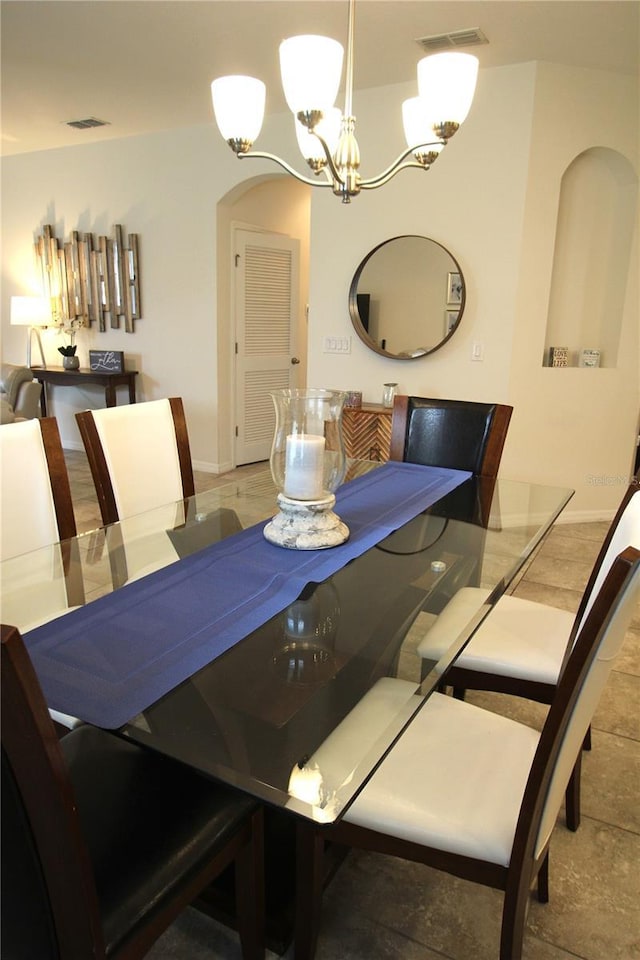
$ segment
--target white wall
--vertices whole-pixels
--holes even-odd
[[[608,513],[620,499],[632,469],[640,405],[640,364],[637,225],[624,301],[617,366],[598,369],[554,369],[541,366],[551,286],[554,245],[562,176],[577,155],[594,146],[606,146],[630,160],[638,176],[637,136],[638,94],[636,81],[605,73],[573,70],[552,64],[539,64],[537,71],[536,97],[532,121],[533,141],[541,146],[532,151],[528,172],[522,254],[515,311],[517,317],[509,390],[515,413],[503,463],[505,475],[567,485],[577,490],[569,510],[587,519]],[[612,304],[617,298],[617,291],[611,295]]]
[[[405,170],[383,188],[360,195],[347,206],[339,204],[334,197],[312,196],[312,252],[321,248],[324,255],[311,258],[310,382],[363,391],[365,401],[380,402],[383,382],[397,380],[399,392],[507,402],[514,318],[513,305],[517,282],[535,74],[534,65],[480,72],[475,102],[468,119],[429,171]],[[352,274],[365,254],[379,242],[404,232],[427,236],[445,246],[459,262],[466,281],[467,304],[457,333],[442,349],[429,356],[413,360],[390,360],[371,353],[361,341],[353,339],[351,356],[329,356],[322,353],[322,333],[345,335],[351,331],[346,297]],[[411,93],[409,86],[359,94],[355,108],[365,177],[380,172],[393,158],[389,144],[403,146],[399,104]],[[473,340],[484,342],[484,363],[471,363],[471,345]],[[388,129],[381,151],[372,138],[376,129]]]
[[[3,209],[2,358],[14,362],[24,361],[24,331],[8,327],[10,295],[27,292],[32,275],[32,242],[45,223],[53,224],[56,237],[67,239],[71,230],[111,234],[114,222],[139,235],[142,315],[133,336],[120,331],[80,331],[77,350],[83,366],[87,364],[89,347],[124,350],[127,368],[139,369],[138,400],[177,395],[184,396],[195,461],[216,463],[212,426],[216,416],[215,216],[219,181],[233,187],[233,178],[222,173],[227,157],[213,130],[205,127],[12,157],[3,160],[2,181]],[[73,414],[78,409],[105,404],[98,387],[83,390],[54,387],[50,392],[52,412],[58,417],[65,446],[81,446]],[[51,330],[45,338],[49,363],[60,364],[55,344],[60,343]],[[237,173],[230,156],[229,171]]]
[[[322,248],[323,256],[311,260],[310,383],[363,391],[365,401],[380,402],[383,381],[397,380],[399,392],[505,402],[515,407],[501,467],[501,475],[572,487],[576,492],[565,517],[586,520],[611,516],[630,477],[640,402],[638,323],[637,236],[625,301],[619,364],[615,369],[557,371],[541,367],[554,251],[558,198],[563,172],[577,154],[595,145],[616,149],[637,168],[637,91],[634,81],[611,74],[532,63],[480,72],[476,101],[466,122],[428,174],[407,170],[379,192],[360,196],[347,209],[315,195],[312,204],[312,251]],[[384,239],[406,232],[423,233],[448,247],[460,263],[467,285],[467,303],[459,330],[440,351],[415,361],[390,361],[372,353],[355,337],[350,356],[331,356],[321,353],[323,334],[346,335],[351,330],[345,295],[353,272],[367,251]],[[372,174],[389,161],[363,146],[365,129],[391,126],[403,93],[400,88],[359,95],[356,110],[363,157],[374,160]],[[471,362],[471,345],[478,340],[484,347],[484,362]],[[399,135],[385,137],[385,143],[401,141]]]
[[[362,390],[366,400],[379,401],[383,382],[395,380],[405,392],[512,402],[516,409],[503,460],[503,474],[569,485],[579,490],[569,509],[584,517],[610,514],[621,494],[620,486],[590,483],[585,476],[628,475],[638,411],[637,274],[628,288],[623,327],[624,361],[618,369],[592,371],[572,370],[561,384],[540,367],[553,253],[557,196],[563,170],[579,152],[596,144],[618,148],[637,167],[631,121],[638,117],[634,83],[613,75],[528,64],[481,71],[475,103],[467,121],[429,173],[406,171],[382,189],[364,194],[346,206],[326,191],[311,191],[308,384]],[[32,242],[46,222],[54,225],[56,236],[67,238],[71,230],[110,233],[115,222],[140,235],[143,314],[134,334],[90,331],[80,336],[79,355],[86,361],[88,347],[124,350],[128,365],[141,370],[138,399],[183,395],[196,467],[215,470],[228,459],[219,442],[228,427],[228,393],[219,373],[219,332],[230,322],[217,297],[216,269],[221,241],[216,225],[219,203],[227,207],[240,182],[278,169],[263,161],[237,161],[212,126],[5,158],[2,167],[2,359],[18,363],[25,358],[25,331],[8,326],[10,295],[28,293],[32,280]],[[323,335],[352,335],[347,302],[351,276],[366,253],[379,242],[406,232],[431,237],[450,249],[460,264],[467,284],[467,305],[458,332],[440,351],[415,361],[390,361],[372,353],[353,335],[350,356],[322,354]],[[401,86],[358,94],[355,106],[364,177],[378,173],[402,147],[400,103],[413,89]],[[73,411],[104,402],[96,387],[81,391],[55,387],[51,394],[66,446],[79,445]],[[267,123],[258,147],[296,158],[289,117],[275,117]],[[484,344],[484,362],[469,360],[473,341]],[[598,390],[585,386],[584,373],[600,378]],[[58,358],[53,341],[47,347],[52,363]],[[567,396],[567,384],[580,383]]]

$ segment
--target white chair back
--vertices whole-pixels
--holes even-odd
[[[92,411],[97,432],[102,445],[120,518],[130,517],[182,498],[183,488],[173,415],[168,398],[136,404],[124,405]]]
[[[621,590],[616,597],[599,631],[595,653],[582,681],[578,686],[574,705],[570,712],[552,774],[544,805],[537,837],[536,856],[540,854],[552,833],[569,779],[606,682],[620,651],[640,597],[640,559],[636,559]],[[574,656],[580,641],[579,637],[574,648]],[[633,497],[635,501],[640,503],[640,497]]]
[[[33,419],[1,425],[0,430],[0,503],[1,511],[0,534],[0,559],[5,559],[36,550],[57,542],[59,538],[56,514],[47,460],[39,420]]]
[[[582,616],[575,632],[577,637],[607,576],[616,557],[629,545],[640,549],[640,484],[637,485],[615,527],[611,532],[612,536],[586,603]]]

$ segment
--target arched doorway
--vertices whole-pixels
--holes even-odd
[[[298,355],[301,361],[299,379],[301,386],[306,382],[308,278],[309,274],[310,212],[310,188],[288,177],[276,175],[256,177],[237,186],[219,202],[217,210],[217,256],[216,271],[218,327],[217,332],[217,422],[219,462],[224,470],[235,466],[235,433],[236,421],[235,396],[235,352],[233,302],[233,246],[234,232],[238,230],[262,231],[294,238],[299,241],[299,275],[297,335]]]

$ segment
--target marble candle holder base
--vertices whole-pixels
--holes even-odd
[[[293,500],[280,493],[277,498],[280,511],[264,528],[264,536],[270,543],[290,549],[309,550],[323,549],[336,546],[346,541],[349,536],[348,528],[333,511],[335,496],[331,493],[321,499],[310,501]]]

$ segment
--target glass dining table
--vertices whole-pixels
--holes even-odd
[[[462,477],[455,487],[344,562],[329,577],[301,579],[251,630],[233,606],[224,624],[234,641],[193,671],[188,654],[173,650],[179,678],[164,692],[139,706],[135,698],[105,725],[118,735],[178,760],[203,773],[261,798],[275,815],[266,849],[279,870],[289,871],[282,843],[296,817],[323,825],[339,818],[434,690],[498,598],[511,588],[573,494],[569,489],[509,480]],[[91,710],[94,682],[74,700],[76,678],[89,656],[100,684],[120,669],[128,672],[135,693],[138,645],[145,650],[145,669],[153,671],[154,651],[190,616],[189,608],[226,593],[252,589],[250,568],[258,540],[247,540],[234,578],[235,551],[276,512],[276,492],[267,463],[193,497],[78,536],[73,540],[0,563],[1,622],[16,625],[25,638],[50,707],[89,722],[103,723]],[[481,586],[478,606],[439,663],[421,661],[415,647],[457,590],[466,585]],[[377,464],[352,460],[346,491],[384,468]],[[292,571],[306,559],[303,553],[269,545],[267,549],[284,553]],[[63,659],[77,637],[82,645],[72,669]],[[118,597],[129,618],[125,623],[108,605]],[[60,695],[54,674],[61,662],[66,694]],[[276,950],[286,943],[285,933],[269,941]],[[173,601],[178,580],[185,600]],[[116,635],[121,638],[117,654],[109,650]],[[210,552],[219,565],[202,567]]]

